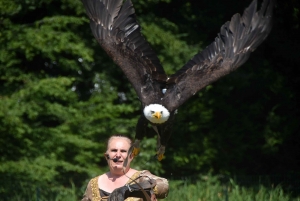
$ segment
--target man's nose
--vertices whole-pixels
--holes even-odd
[[[121,156],[121,152],[119,151],[117,151],[116,156],[120,157]]]

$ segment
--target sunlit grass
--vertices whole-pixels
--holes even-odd
[[[216,177],[207,176],[200,179],[196,182],[182,181],[174,180],[170,181],[170,192],[168,196],[164,201],[179,201],[183,200],[194,201],[300,201],[300,197],[292,197],[289,193],[285,193],[283,189],[279,186],[266,186],[260,185],[253,187],[245,187],[237,185],[231,178],[228,183],[221,184]]]
[[[291,196],[290,194],[286,192],[279,186],[274,186],[272,185],[268,186],[260,185],[248,187],[241,186],[235,183],[234,180],[230,179],[226,182],[221,183],[217,176],[204,176],[199,178],[193,178],[193,181],[185,180],[175,180],[171,179],[169,180],[170,190],[168,197],[163,200],[166,201],[300,201],[300,197]],[[6,195],[3,200],[23,201],[76,201],[81,200],[85,186],[81,188],[76,188],[73,184],[69,187],[47,186],[37,186],[24,183],[20,183],[16,189],[0,189],[0,194],[5,193]]]

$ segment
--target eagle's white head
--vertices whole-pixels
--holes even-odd
[[[168,119],[170,115],[170,112],[163,106],[159,104],[150,104],[144,108],[143,112],[146,118],[151,122],[156,124],[160,124],[166,122]]]

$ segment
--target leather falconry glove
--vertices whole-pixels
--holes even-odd
[[[130,197],[134,197],[143,198],[144,200],[151,201],[151,196],[153,187],[156,185],[156,181],[152,179],[141,182],[129,185],[127,184],[124,186],[116,189],[112,192],[108,198],[108,201],[123,201],[127,198]]]

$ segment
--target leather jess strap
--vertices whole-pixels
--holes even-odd
[[[132,192],[129,194],[133,197],[139,197],[143,198],[144,197],[147,201],[151,201],[150,195],[151,197],[153,193],[153,189],[156,184],[156,181],[153,179],[149,179],[138,183],[134,181],[136,183],[131,185],[127,184],[124,186],[127,186],[129,191]],[[142,191],[142,195],[141,193]]]
[[[148,179],[150,180],[146,180],[142,182],[138,182],[140,183],[133,181],[136,183],[134,184],[127,184],[124,186],[127,186],[130,192],[135,191],[139,191],[143,189],[151,189],[156,185],[156,181],[153,179]]]

